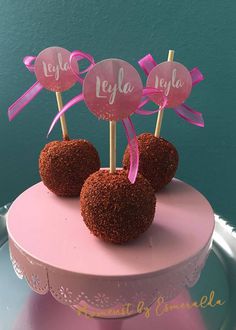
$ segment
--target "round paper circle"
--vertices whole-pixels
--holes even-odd
[[[158,65],[152,69],[147,79],[147,87],[158,88],[163,90],[167,98],[167,107],[172,108],[180,105],[187,99],[190,94],[192,87],[192,79],[190,74],[187,68],[178,62],[167,61]],[[163,100],[160,96],[156,95],[150,96],[150,97],[156,104],[160,104]]]
[[[54,92],[62,92],[70,88],[74,85],[77,80],[71,68],[72,64],[74,71],[79,72],[78,65],[76,59],[73,59],[71,64],[69,60],[71,53],[67,50],[63,48],[59,47],[49,47],[41,52],[37,57],[35,63],[35,72],[37,80],[43,85],[43,87]]]
[[[85,102],[90,111],[100,119],[117,121],[126,118],[136,110],[142,98],[142,90],[143,88],[141,79],[134,67],[127,62],[119,59],[106,59],[96,64],[86,75],[83,85],[83,93]]]

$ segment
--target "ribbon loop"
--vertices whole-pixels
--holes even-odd
[[[193,86],[202,81],[203,79],[204,81],[204,77],[203,75],[197,67],[193,68],[190,72],[190,73],[192,80],[192,86]]]
[[[74,58],[78,61],[80,61],[84,59],[87,59],[90,63],[90,65],[84,70],[83,70],[78,74],[73,68],[73,66],[71,66],[72,71],[76,77],[78,81],[82,84],[84,79],[80,76],[80,75],[85,73],[89,71],[95,64],[94,58],[90,55],[79,50],[75,50],[77,51],[73,51],[70,56],[70,64]]]
[[[28,70],[32,73],[34,73],[35,70],[34,65],[32,62],[33,62],[37,59],[36,58],[35,56],[26,56],[23,60],[23,62]]]
[[[147,76],[151,71],[157,64],[151,54],[147,54],[147,55],[143,57],[143,58],[138,61],[138,63],[142,69],[145,73]]]

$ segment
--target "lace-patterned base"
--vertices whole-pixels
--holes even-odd
[[[41,264],[28,255],[17,247],[10,238],[9,242],[12,264],[17,276],[21,279],[25,278],[32,290],[40,294],[46,294],[49,290],[54,298],[62,304],[68,305],[72,308],[88,314],[103,317],[125,317],[124,313],[136,314],[138,303],[143,302],[145,306],[150,306],[158,297],[162,297],[166,301],[170,300],[179,294],[184,287],[192,287],[198,281],[209,252],[211,243],[210,243],[194,257],[182,264],[171,269],[161,272],[128,278],[115,278],[113,279],[97,277],[89,277],[79,274],[71,273]],[[129,309],[124,310],[125,306]],[[114,315],[115,311],[118,314]]]

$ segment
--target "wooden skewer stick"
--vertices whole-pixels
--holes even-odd
[[[162,123],[164,112],[164,110],[163,110],[159,112],[158,111],[158,115],[156,125],[154,136],[158,138],[160,137],[160,134]],[[168,54],[168,58],[167,61],[173,61],[174,59],[174,50],[169,50]]]
[[[114,173],[116,170],[116,121],[111,121],[109,122],[110,132],[110,173]]]
[[[60,118],[61,128],[62,132],[63,140],[69,140],[69,138],[67,126],[66,122],[65,115],[62,115]],[[60,111],[63,107],[63,103],[61,94],[60,92],[56,92],[56,97],[58,109],[59,113]]]

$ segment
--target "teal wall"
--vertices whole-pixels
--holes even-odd
[[[236,166],[236,107],[235,103],[236,51],[235,37],[236,33],[236,2],[213,0],[183,0],[179,1],[159,0],[70,0],[33,1],[25,0],[1,0],[0,10],[0,205],[11,201],[26,188],[39,180],[37,169],[38,154],[47,141],[46,134],[50,123],[57,110],[54,94],[43,90],[12,123],[8,122],[7,107],[36,80],[23,66],[22,59],[25,55],[36,55],[43,49],[49,46],[58,45],[70,50],[79,49],[92,54],[96,61],[111,57],[126,59],[138,69],[137,60],[148,52],[152,53],[158,61],[165,61],[169,49],[176,49],[175,59],[190,68],[198,66],[206,77],[205,81],[194,88],[188,104],[204,113],[206,125],[204,129],[193,126],[180,119],[170,109],[165,112],[162,135],[176,145],[180,155],[180,166],[178,172],[178,177],[193,185],[205,195],[211,203],[215,211],[227,217],[236,224],[236,208],[235,204],[236,188],[235,170]],[[103,165],[108,165],[108,123],[99,121],[88,112],[85,107],[80,105],[73,108],[67,115],[71,137],[80,137],[90,139],[100,151]],[[135,116],[134,121],[138,132],[154,131],[155,118],[142,118]],[[122,128],[118,130],[118,157],[119,163],[126,143]],[[77,86],[62,95],[66,102],[81,89]],[[60,128],[58,124],[50,139],[60,138]]]

